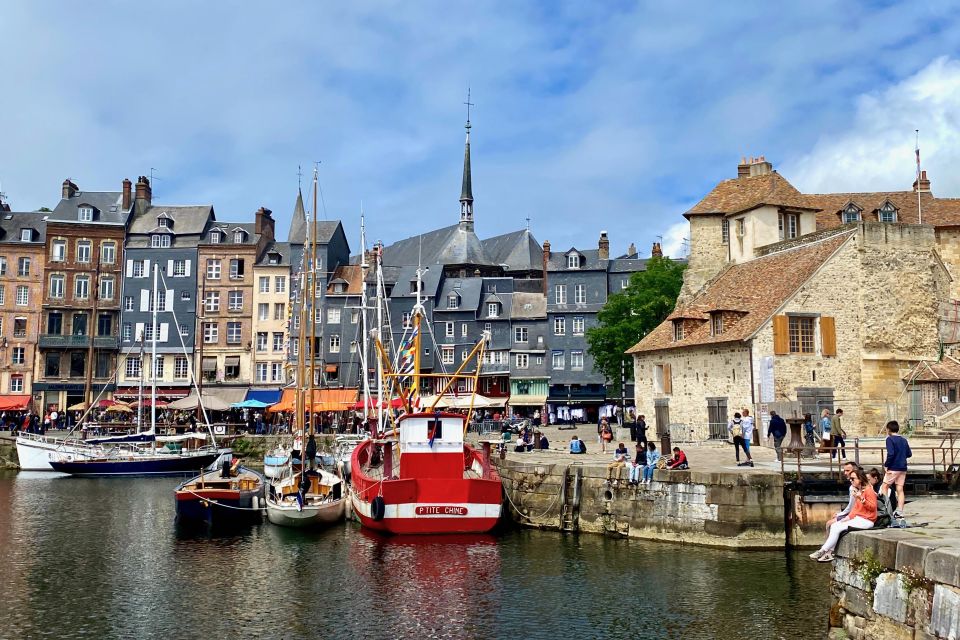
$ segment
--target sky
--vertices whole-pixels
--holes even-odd
[[[960,197],[960,3],[816,1],[798,3],[738,2],[435,2],[424,0],[350,3],[316,2],[60,2],[0,0],[0,78],[5,94],[0,107],[0,183],[14,211],[56,206],[64,177],[89,190],[119,190],[122,179],[152,174],[155,204],[213,204],[218,220],[250,222],[260,205],[272,210],[285,240],[300,178],[308,202],[312,168],[319,161],[320,218],[343,220],[353,251],[358,251],[360,208],[365,212],[368,240],[390,242],[458,222],[467,89],[471,91],[473,191],[477,234],[484,238],[530,226],[538,241],[550,240],[554,250],[595,248],[601,231],[608,231],[613,255],[634,242],[644,256],[658,240],[669,255],[683,255],[687,225],[682,214],[721,180],[733,177],[740,157],[764,155],[795,187],[812,192],[909,189],[915,174],[915,130],[920,129],[921,156],[936,195]]]

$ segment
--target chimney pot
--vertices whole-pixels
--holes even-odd
[[[633,256],[637,254],[637,250],[635,245],[632,241],[627,249],[628,256]]]
[[[656,257],[658,258],[663,256],[660,242],[654,242],[652,248],[651,257]]]
[[[63,182],[62,187],[62,199],[68,199],[74,196],[78,190],[77,184],[75,184],[68,178]]]
[[[609,260],[609,241],[606,230],[601,232],[598,244],[598,255],[599,259],[604,260]]]
[[[917,193],[931,193],[931,183],[927,176],[927,170],[921,170],[919,179],[915,180],[913,184],[913,190]]]
[[[129,210],[132,202],[132,182],[127,178],[125,178],[122,183],[122,203],[121,208],[125,211]]]
[[[136,189],[135,196],[136,204],[145,207],[150,205],[152,200],[152,192],[149,180],[146,176],[139,176],[135,188]]]

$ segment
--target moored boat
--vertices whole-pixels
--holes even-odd
[[[267,517],[271,523],[281,526],[301,528],[326,526],[342,520],[345,512],[345,500],[342,478],[323,470],[307,471],[304,483],[301,472],[289,474],[281,480],[270,483],[266,503]]]
[[[264,499],[265,478],[259,473],[236,463],[231,465],[229,461],[224,461],[219,468],[208,470],[180,484],[175,491],[176,512],[178,523],[198,523],[211,525],[260,521]]]
[[[190,451],[174,451],[163,448],[154,453],[144,452],[114,453],[110,455],[69,460],[64,457],[56,458],[49,463],[54,471],[81,477],[161,476],[180,476],[191,475],[202,469],[210,466],[223,456],[230,457],[230,449],[214,450],[206,447],[202,449]]]
[[[291,454],[290,450],[280,446],[266,453],[263,460],[264,470],[264,476],[268,479],[280,478],[288,471],[291,460]]]

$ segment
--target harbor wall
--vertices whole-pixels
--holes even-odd
[[[829,619],[831,639],[849,638],[853,640],[923,640],[960,638],[960,539],[955,528],[939,536],[936,530],[918,529],[869,531],[850,533],[841,539],[837,549],[831,584],[832,603]]]
[[[601,465],[521,463],[505,459],[499,468],[508,502],[506,509],[512,519],[524,526],[567,531],[580,531],[710,546],[745,548],[783,548],[785,543],[784,495],[782,477],[777,473],[747,473],[695,471],[656,471],[652,485],[633,487],[622,481],[618,487],[606,483],[607,468]]]

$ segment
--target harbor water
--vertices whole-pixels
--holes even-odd
[[[741,552],[515,529],[493,536],[411,539],[374,537],[350,522],[319,533],[283,529],[264,523],[227,536],[180,531],[174,524],[173,490],[176,479],[79,479],[34,473],[0,475],[0,638],[448,638],[563,638],[804,639],[825,637],[830,566],[811,562],[803,552]]]

